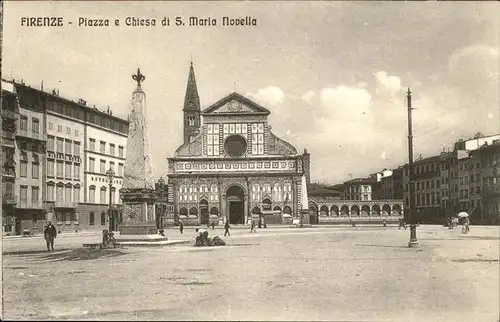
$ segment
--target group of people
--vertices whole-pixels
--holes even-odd
[[[459,225],[461,222],[462,226],[462,234],[466,234],[470,232],[470,218],[468,217],[463,217],[459,219],[460,218],[454,217],[448,217],[447,220],[446,225],[447,225],[449,229],[453,229]]]

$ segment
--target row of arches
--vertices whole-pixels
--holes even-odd
[[[401,205],[396,204],[391,207],[388,203],[381,206],[375,203],[370,209],[370,206],[365,204],[360,207],[357,205],[353,205],[350,207],[347,205],[343,205],[339,208],[337,205],[333,205],[329,208],[327,205],[323,205],[318,209],[317,205],[313,204],[309,204],[309,209],[315,214],[322,216],[390,216],[392,215],[397,216],[401,215],[402,211]]]
[[[285,206],[284,208],[280,207],[282,206],[276,205],[272,210],[276,211],[280,211],[285,214],[292,214],[292,210],[290,206]],[[254,214],[261,214],[262,212],[260,207],[258,206],[254,206],[252,209],[251,213]],[[262,210],[267,210],[265,206],[263,207],[264,209]],[[270,210],[272,209],[270,207],[269,210]]]
[[[184,217],[197,217],[204,214],[206,209],[208,210],[208,204],[206,208],[201,206],[199,207],[193,206],[188,209],[187,207],[181,207],[179,210],[179,216]],[[285,206],[282,211],[281,206],[276,206],[271,210],[277,211],[281,211],[285,214],[292,214],[292,210],[290,206]],[[206,213],[212,216],[219,216],[219,208],[214,206],[210,208]],[[254,206],[252,209],[252,214],[261,214],[262,212],[260,206]]]

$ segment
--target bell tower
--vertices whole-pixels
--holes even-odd
[[[191,142],[192,140],[199,132],[201,124],[200,114],[201,112],[200,105],[200,101],[198,93],[193,65],[191,61],[190,67],[186,91],[184,105],[183,109],[184,119],[184,144]]]

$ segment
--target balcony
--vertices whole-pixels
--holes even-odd
[[[495,185],[485,186],[482,192],[483,197],[487,198],[491,198],[500,196],[500,184]]]
[[[6,109],[2,109],[1,112],[1,117],[5,119],[16,120],[18,119],[18,113],[15,112],[11,110]]]
[[[4,165],[3,168],[2,176],[5,177],[9,177],[14,178],[16,177],[15,166],[13,165]]]
[[[59,201],[55,201],[54,206],[56,208],[77,208],[78,206],[78,202],[65,201],[57,200]]]
[[[28,201],[22,201],[21,199],[21,201],[17,203],[17,208],[24,209],[42,209],[42,202],[40,201],[36,202]]]
[[[4,139],[8,139],[15,140],[15,132],[6,130],[2,130],[2,136]]]
[[[16,195],[13,193],[9,193],[7,192],[3,194],[2,203],[5,205],[15,205],[16,203]]]
[[[30,139],[42,141],[46,141],[47,140],[47,136],[46,135],[42,133],[38,133],[30,131],[20,129],[16,135],[16,136],[21,137],[29,138]]]

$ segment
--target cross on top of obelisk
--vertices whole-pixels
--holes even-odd
[[[138,87],[140,87],[141,83],[141,82],[145,80],[145,76],[140,72],[140,68],[137,69],[137,74],[133,75],[132,74],[133,81],[134,79],[137,83]]]

